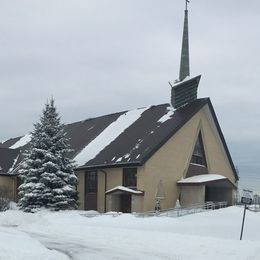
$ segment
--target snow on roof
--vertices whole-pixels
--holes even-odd
[[[201,175],[193,176],[191,177],[179,180],[177,183],[183,184],[190,183],[201,183],[213,181],[224,179],[227,179],[227,177],[221,175],[215,174],[205,174]]]
[[[8,173],[11,173],[13,171],[19,157],[19,153],[14,160],[12,165],[10,169],[9,168]]]
[[[28,134],[26,135],[21,138],[14,144],[9,148],[14,149],[21,147],[25,145],[31,141],[31,134]]]
[[[166,109],[168,110],[167,114],[164,115],[156,122],[163,123],[172,118],[172,116],[174,113],[174,108],[170,106]]]
[[[135,194],[143,194],[143,192],[141,191],[136,190],[132,189],[122,186],[117,186],[111,189],[106,191],[106,193],[110,193],[117,190],[123,191]]]
[[[85,164],[90,160],[95,158],[101,151],[113,141],[123,132],[139,118],[143,112],[149,108],[150,107],[145,107],[147,108],[142,108],[129,111],[120,116],[117,120],[112,123],[107,127],[93,140],[74,158],[75,161],[78,166],[81,166]]]
[[[174,81],[173,86],[175,86],[179,84],[183,83],[191,79],[192,78],[194,77],[190,76],[186,76],[182,81],[176,80]]]

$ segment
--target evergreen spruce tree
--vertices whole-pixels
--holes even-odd
[[[33,212],[42,207],[45,207],[54,210],[73,209],[77,208],[78,193],[75,189],[77,182],[77,178],[73,171],[74,166],[73,162],[67,155],[72,151],[69,147],[67,138],[66,138],[63,126],[60,122],[60,118],[56,110],[54,103],[54,99],[50,99],[52,100],[46,104],[39,122],[34,125],[34,129],[31,135],[30,147],[24,154],[25,158],[19,171],[19,175],[23,183],[19,187],[19,205],[21,209],[27,212]]]

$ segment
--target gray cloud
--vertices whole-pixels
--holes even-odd
[[[127,0],[123,1],[115,0],[44,0],[15,0],[1,2],[0,18],[0,92],[1,126],[0,139],[22,135],[32,129],[32,123],[37,121],[46,100],[53,95],[63,120],[67,123],[112,112],[150,105],[169,102],[170,98],[170,90],[167,81],[176,79],[178,75],[183,18],[184,1]],[[199,92],[200,97],[210,96],[228,143],[239,143],[241,139],[260,145],[259,98],[259,53],[260,31],[258,27],[260,20],[258,12],[260,5],[259,1],[246,2],[233,0],[224,2],[218,1],[192,0],[189,7],[191,71],[193,75],[202,74]],[[239,165],[244,154],[250,154],[250,147],[239,145],[233,150],[232,144],[230,150],[240,155],[235,163]],[[258,165],[254,171],[260,170]]]

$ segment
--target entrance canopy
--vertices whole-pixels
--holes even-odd
[[[203,175],[198,175],[187,178],[182,179],[177,182],[178,185],[182,186],[186,186],[193,185],[191,186],[198,185],[206,185],[209,187],[217,187],[234,188],[236,189],[237,187],[226,177],[221,175],[215,174],[201,174]]]
[[[106,194],[109,195],[109,194],[118,195],[128,194],[131,195],[144,195],[144,192],[139,190],[132,189],[127,187],[121,186],[117,186],[111,189],[106,191]]]

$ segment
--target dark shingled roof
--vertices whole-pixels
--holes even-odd
[[[0,148],[0,174],[7,174],[14,164],[15,161],[20,152],[18,149],[12,149],[4,148]]]
[[[148,159],[172,136],[199,110],[207,103],[207,99],[199,99],[194,102],[187,105],[181,109],[175,111],[171,118],[163,123],[157,121],[169,112],[170,104],[164,104],[151,107],[143,112],[140,118],[137,120],[106,147],[94,158],[81,167],[79,168],[107,167],[116,166],[120,167],[124,165],[141,165]]]
[[[105,147],[91,159],[78,167],[83,169],[133,166],[143,165],[149,158],[193,116],[202,108],[208,104],[225,149],[236,178],[238,178],[229,152],[223,135],[219,125],[213,108],[209,98],[203,98],[194,101],[179,109],[175,110],[173,115],[169,119],[162,123],[157,121],[173,109],[169,104],[158,105],[147,108],[136,121],[118,135],[111,143],[107,143]],[[127,111],[111,114],[65,125],[65,130],[71,146],[74,151],[70,156],[74,158],[92,141],[110,125],[117,120],[120,116],[125,114]],[[2,144],[5,146],[12,145],[21,138],[11,139]],[[20,149],[23,150],[29,146],[26,145]],[[16,161],[18,165],[20,160]]]
[[[0,143],[0,148],[9,148],[22,138],[22,136],[18,137],[9,139],[2,143]]]
[[[72,158],[73,157],[79,152],[88,144],[94,139],[108,126],[113,122],[118,119],[119,116],[125,113],[125,111],[119,113],[111,114],[94,118],[92,118],[82,121],[70,124],[65,125],[64,127],[68,137],[71,147],[74,151],[72,154]]]

